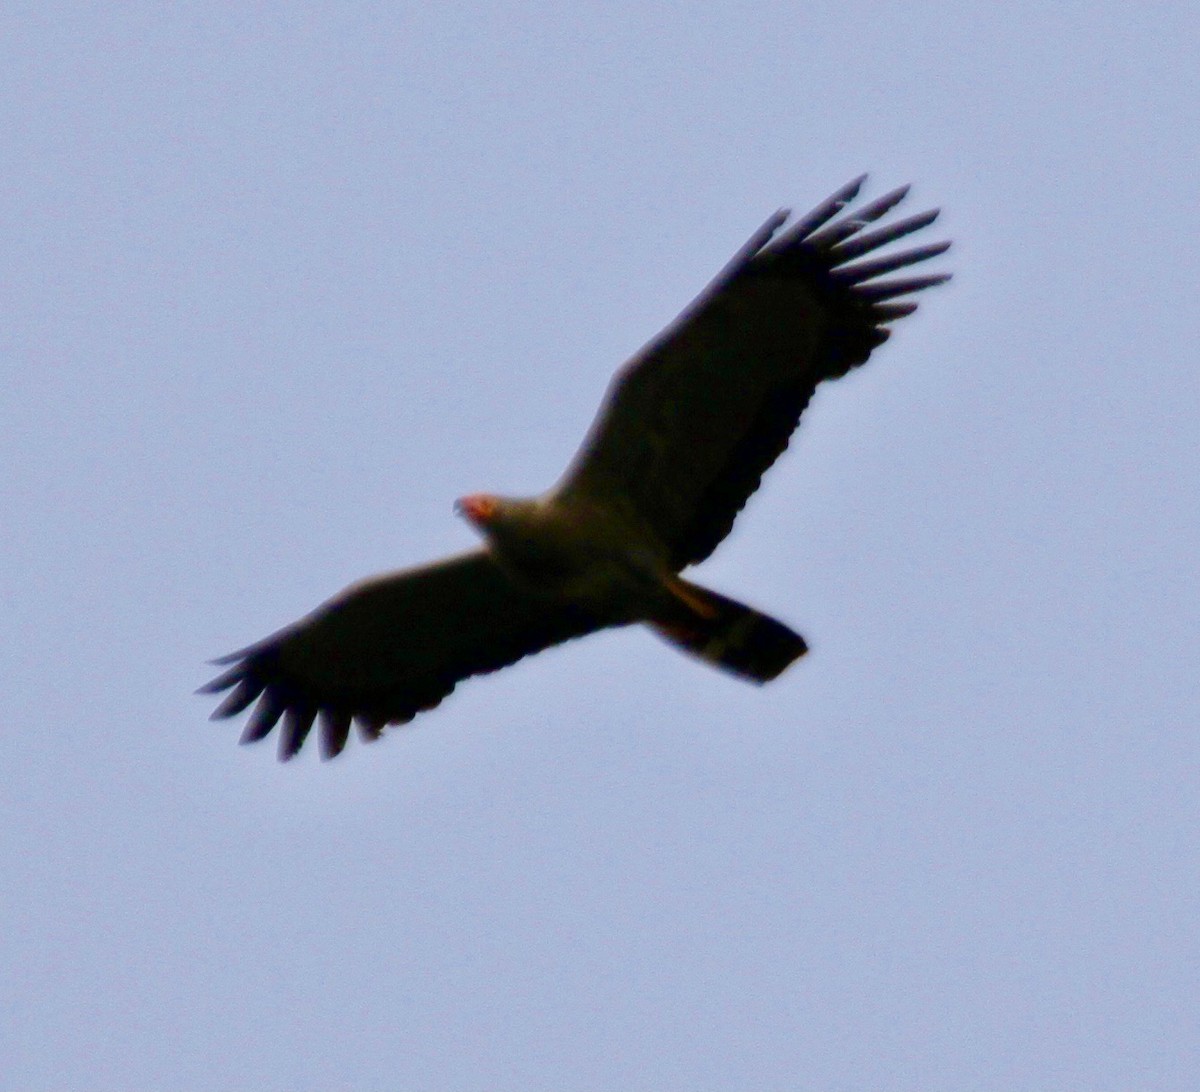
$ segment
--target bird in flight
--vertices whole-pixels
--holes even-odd
[[[950,279],[948,273],[880,279],[946,252],[948,241],[902,250],[880,249],[933,223],[937,210],[871,228],[906,197],[908,186],[853,209],[864,176],[837,191],[807,215],[793,221],[781,210],[763,224],[683,313],[618,371],[579,451],[557,484],[538,497],[516,498],[477,493],[457,500],[456,509],[483,537],[482,549],[353,584],[297,623],[215,662],[228,668],[200,692],[228,692],[212,719],[235,717],[256,702],[241,742],[261,741],[279,724],[279,759],[295,756],[317,722],[324,758],[341,753],[353,723],[367,741],[437,705],[466,677],[497,670],[545,648],[609,627],[642,623],[683,651],[755,683],[772,680],[806,651],[805,639],[781,622],[684,578],[679,572],[706,559],[730,531],[736,517],[787,443],[818,384],[860,366],[888,337],[890,324],[916,310],[914,294]]]

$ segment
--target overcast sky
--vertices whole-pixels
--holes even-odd
[[[1200,824],[1198,208],[1197,8],[1189,4],[750,3],[50,4],[9,0],[0,19],[0,677],[6,683],[0,829],[0,1089],[895,1090],[1195,1089],[1200,1081]],[[809,206],[866,169],[869,197],[913,181],[909,213],[939,204],[954,276],[862,371],[820,391],[792,445],[700,579],[783,618],[810,639],[812,655],[762,690],[708,669],[635,630],[596,636],[463,686],[437,710],[329,764],[236,745],[240,724],[208,724],[207,661],[284,625],[351,580],[471,546],[450,505],[464,491],[535,492],[552,483],[579,441],[613,369],[676,314],[773,209]]]

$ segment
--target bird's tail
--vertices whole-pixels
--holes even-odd
[[[773,679],[808,650],[804,639],[782,623],[749,607],[677,577],[671,577],[666,584],[678,609],[671,611],[669,617],[652,620],[650,624],[659,635],[685,652],[753,681],[763,683]]]

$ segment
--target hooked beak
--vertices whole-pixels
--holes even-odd
[[[490,522],[495,512],[495,503],[493,499],[485,495],[479,494],[472,494],[455,500],[454,509],[457,514],[465,518],[474,525],[478,527],[484,527]]]

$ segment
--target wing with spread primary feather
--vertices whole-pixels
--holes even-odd
[[[877,278],[944,253],[949,242],[859,259],[934,222],[935,210],[864,233],[906,196],[908,186],[841,216],[865,180],[859,178],[788,227],[786,212],[771,217],[682,315],[617,373],[590,433],[557,489],[562,497],[586,497],[617,509],[660,541],[676,569],[704,560],[723,539],[764,473],[785,448],[817,385],[861,364],[889,336],[888,324],[916,310],[913,294],[949,279],[945,274],[882,281]]]
[[[206,694],[231,690],[212,718],[234,717],[258,701],[241,739],[249,743],[266,737],[280,721],[279,757],[286,760],[298,752],[319,716],[323,756],[332,758],[344,748],[352,721],[357,723],[364,738],[375,739],[386,725],[407,723],[419,712],[436,706],[463,678],[500,669],[530,654],[603,627],[604,623],[575,608],[538,599],[512,584],[484,550],[384,576],[353,585],[297,623],[217,662],[234,666],[200,690]]]

